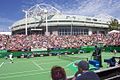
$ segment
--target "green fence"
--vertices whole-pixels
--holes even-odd
[[[10,54],[10,53],[14,53],[12,54],[16,57],[19,56],[23,54],[30,54],[34,53],[41,54],[48,54],[48,53],[52,54],[56,54],[69,53],[73,53],[71,52],[78,53],[80,51],[82,51],[86,53],[88,53],[94,51],[94,48],[96,47],[92,46],[84,46],[80,48],[75,48],[63,49],[65,48],[51,50],[35,51],[28,51],[30,52],[26,51],[28,52],[18,51],[14,51],[10,52],[6,50],[0,50],[0,58],[2,58]],[[107,47],[102,47],[103,50],[109,52],[115,50],[120,52],[120,45],[119,47],[117,46],[105,46]]]
[[[32,52],[28,52],[18,51],[12,51],[10,52],[6,50],[5,52],[1,52],[1,49],[0,52],[0,58],[6,57],[7,56],[11,53],[14,53],[12,54],[16,57],[19,56],[23,54],[28,54]]]
[[[106,46],[108,47],[104,47],[104,50],[108,52],[116,50],[116,51],[120,52],[120,46]]]
[[[82,49],[80,50],[82,50],[86,53],[88,53],[94,50],[95,47],[93,46],[84,46],[80,48]]]
[[[0,58],[6,56],[7,52],[7,50],[0,50]]]
[[[76,53],[81,49],[79,48],[71,48],[67,49],[63,49],[53,50],[48,50],[49,53],[54,54],[59,53],[57,54],[66,53],[72,53],[72,52]]]

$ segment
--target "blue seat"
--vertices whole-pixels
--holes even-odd
[[[89,64],[93,65],[97,71],[100,67],[100,65],[99,61],[95,60],[89,60]]]

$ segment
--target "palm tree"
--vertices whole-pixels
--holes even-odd
[[[113,17],[110,22],[109,20],[109,28],[110,32],[112,30],[118,30],[120,25],[119,24],[118,20],[117,19],[113,19]]]

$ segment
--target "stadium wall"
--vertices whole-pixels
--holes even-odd
[[[87,35],[89,35],[93,33],[99,33],[104,32],[102,33],[106,34],[108,30],[108,26],[109,28],[107,21],[109,20],[98,19],[100,18],[88,17],[84,16],[72,15],[68,15],[60,14],[62,15],[58,14],[60,15],[56,14],[58,15],[54,15],[50,18],[48,18],[47,22],[48,28],[48,32],[51,34],[55,32],[57,32],[54,34],[59,35],[77,35],[84,34],[84,32],[83,33],[80,31],[84,31],[85,28],[86,29],[88,30]],[[40,16],[39,16],[35,18],[28,18],[27,25],[28,30],[28,34],[32,34],[36,33],[39,34],[43,34],[44,36],[46,29],[46,21],[44,20],[42,21]],[[20,20],[18,21],[13,24],[11,30],[13,35],[14,34],[25,34],[25,27],[26,27],[25,23],[25,19]],[[33,31],[32,29],[36,29],[36,30]],[[37,29],[40,29],[39,32]],[[67,34],[62,33],[64,32]]]
[[[70,54],[75,53],[73,54],[82,53],[88,53],[93,51],[94,50],[94,46],[84,46],[86,47],[74,48],[66,48],[68,49],[64,48],[55,48],[49,49],[45,50],[47,49],[42,50],[44,49],[39,50],[41,49],[37,50],[39,49],[35,50],[35,49],[31,51],[16,51],[4,50],[0,50],[0,58],[2,58],[10,54],[10,53],[14,53],[13,54],[15,57],[20,56],[23,54],[27,55],[30,54],[34,54],[38,55],[36,54],[41,55],[48,55],[49,57],[49,54],[53,55],[62,54],[66,54],[64,53]],[[115,51],[120,52],[120,46],[105,46],[107,47],[102,47],[102,50],[106,52],[110,52],[114,50],[117,50]]]

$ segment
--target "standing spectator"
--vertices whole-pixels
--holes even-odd
[[[76,65],[78,66],[78,70],[75,74],[74,78],[71,80],[100,80],[100,79],[96,73],[88,71],[89,69],[89,63],[86,61],[81,61]]]
[[[95,50],[93,55],[95,56],[95,60],[99,61],[100,65],[101,68],[102,66],[102,59],[101,52],[101,48],[100,48],[96,46],[95,45]]]

